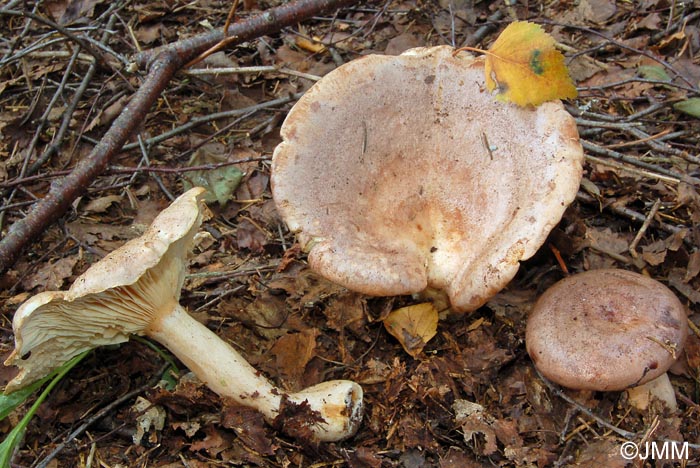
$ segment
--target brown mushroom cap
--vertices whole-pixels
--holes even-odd
[[[485,88],[483,60],[464,54],[453,57],[451,47],[413,49],[399,56],[372,55],[351,62],[326,75],[294,105],[281,129],[283,141],[276,149],[273,157],[272,190],[279,212],[309,254],[309,265],[324,276],[351,289],[372,295],[416,294],[429,286],[447,291],[454,309],[466,311],[479,307],[513,278],[521,261],[533,255],[576,195],[581,176],[582,152],[575,123],[559,102],[548,102],[536,108],[521,108],[497,101]]]
[[[560,281],[546,291],[535,304],[527,323],[526,338],[527,350],[538,370],[547,378],[568,388],[606,391],[619,390],[645,383],[666,372],[682,349],[687,335],[687,317],[684,307],[671,290],[655,280],[633,272],[615,269],[601,269],[578,274]]]

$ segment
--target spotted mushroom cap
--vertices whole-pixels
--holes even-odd
[[[35,295],[20,306],[13,317],[13,329],[15,337],[15,348],[4,364],[18,366],[21,372],[6,386],[5,393],[10,393],[40,379],[73,357],[91,348],[127,341],[130,334],[142,334],[157,314],[173,307],[178,301],[186,269],[186,256],[202,220],[201,199],[204,189],[196,187],[183,194],[158,215],[142,236],[131,240],[96,263],[78,277],[68,291],[47,291]]]
[[[674,293],[658,281],[633,272],[616,269],[601,269],[582,273],[563,279],[547,290],[535,304],[528,319],[526,331],[526,347],[537,369],[547,378],[568,388],[604,391],[620,390],[646,383],[665,373],[680,354],[687,336],[687,317],[685,309]]]
[[[574,120],[557,100],[531,109],[499,102],[485,88],[483,60],[466,54],[452,55],[453,48],[443,46],[410,50],[399,56],[373,55],[357,59],[329,73],[307,92],[288,114],[281,131],[283,141],[273,153],[272,190],[279,213],[307,251],[310,266],[328,278],[351,289],[372,295],[399,295],[420,292],[429,286],[447,291],[454,310],[473,311],[504,287],[517,272],[520,261],[533,256],[574,198],[580,182],[583,156]]]

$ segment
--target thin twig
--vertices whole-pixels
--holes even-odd
[[[676,185],[680,183],[680,179],[660,174],[646,170],[633,167],[614,161],[603,159],[589,154],[585,154],[585,158],[587,161],[606,166],[630,173],[631,174],[648,178],[655,179]]]
[[[32,175],[54,154],[58,152],[68,129],[73,115],[79,104],[82,97],[93,77],[97,69],[97,64],[93,61],[89,66],[79,86],[76,90],[67,108],[64,110],[61,124],[53,139],[52,144],[48,146],[44,152],[29,168],[25,175]],[[107,42],[112,36],[112,28],[117,18],[112,15],[109,19],[100,42]]]
[[[616,122],[618,121],[608,122],[609,121],[603,122],[579,118],[575,118],[577,125],[587,127],[593,127],[600,128],[613,129],[626,130],[634,126],[639,126],[643,124],[636,122]]]
[[[299,1],[283,4],[278,7],[271,8],[254,17],[232,24],[226,32],[219,30],[181,40],[172,44],[139,53],[134,57],[133,64],[139,68],[146,68],[164,50],[170,50],[178,52],[187,52],[190,60],[220,42],[226,37],[231,38],[238,37],[237,43],[276,31],[281,27],[298,23],[303,20],[327,11],[333,10],[355,4],[358,0],[299,0]],[[261,31],[251,35],[250,30]]]
[[[636,222],[643,223],[647,217],[644,215],[624,206],[617,204],[612,204],[606,205],[604,207],[615,214]],[[579,191],[576,197],[579,202],[598,206],[602,211],[603,207],[602,202],[593,197],[585,192]],[[673,234],[677,234],[683,231],[684,228],[676,226],[670,225],[666,223],[656,221],[654,226],[666,232]],[[689,240],[684,238],[684,241],[692,242]]]
[[[210,114],[192,118],[189,122],[154,137],[144,140],[144,143],[150,147],[200,125],[222,119],[234,117],[245,116],[258,111],[283,105],[298,100],[302,93],[297,93],[292,95],[257,104],[244,108],[225,111]],[[123,146],[123,151],[127,151],[138,147],[138,143],[132,143]]]
[[[62,79],[40,118],[38,119],[38,123],[32,139],[25,150],[25,156],[19,172],[19,178],[22,178],[33,173],[34,165],[30,166],[29,161],[49,121],[49,117],[59,99],[65,91],[65,87],[69,77],[76,62],[80,49],[76,48],[73,52],[71,59],[68,63]],[[17,191],[13,189],[4,202],[7,205],[11,205],[15,197]],[[38,103],[39,97],[43,94],[44,82],[41,87],[37,92],[37,99],[33,102]],[[4,210],[2,215],[0,215],[0,228],[4,223]],[[33,109],[30,108],[27,114],[28,119],[31,115]]]
[[[627,130],[634,136],[643,140],[650,147],[655,151],[662,153],[669,154],[680,157],[688,156],[687,152],[674,148],[667,144],[656,141],[656,139],[652,138],[647,134],[641,130],[637,128],[631,128]],[[692,162],[700,162],[700,159]]]
[[[630,244],[628,250],[633,258],[637,259],[638,255],[636,248],[637,246],[645,234],[652,221],[656,215],[661,204],[661,200],[657,199],[650,210],[650,211],[636,235],[632,242]]]
[[[224,48],[229,44],[235,41],[237,37],[229,35],[230,24],[235,21],[236,10],[239,4],[239,0],[234,0],[226,19],[223,29],[224,37],[221,41],[202,53],[183,66],[183,68],[187,69],[199,62],[203,60],[210,55]]]
[[[586,151],[601,155],[639,167],[647,170],[656,173],[680,180],[683,180],[693,185],[700,186],[700,179],[693,177],[685,176],[677,172],[638,160],[638,159],[603,147],[582,139],[581,140],[581,144]]]
[[[27,154],[22,167],[20,170],[19,177],[24,177],[35,172],[36,161],[32,166],[29,166],[29,160],[45,128],[49,121],[49,117],[60,97],[64,94],[66,84],[72,72],[78,56],[80,49],[76,48],[73,52],[70,60],[67,65],[61,81],[39,120],[32,139],[26,150]],[[38,159],[41,165],[48,156],[49,151],[45,151],[44,155]]]
[[[251,66],[247,67],[232,67],[210,68],[204,68],[190,69],[185,72],[185,74],[192,75],[212,75],[235,74],[243,74],[278,73],[303,78],[313,81],[317,81],[321,79],[321,76],[301,72],[284,67],[268,66]]]
[[[698,92],[698,88],[688,79],[677,71],[675,69],[670,63],[647,51],[636,48],[616,40],[596,30],[589,28],[572,24],[560,23],[555,21],[545,20],[541,20],[542,23],[579,30],[589,34],[597,36],[619,48],[632,52],[641,56],[644,56],[658,63],[670,71],[687,84],[693,92]]]
[[[196,171],[209,171],[233,165],[251,162],[268,161],[272,160],[270,156],[260,156],[258,157],[251,157],[218,163],[207,164],[183,167],[161,167],[157,166],[139,167],[111,166],[107,172],[108,174],[151,173],[174,174],[179,174]]]
[[[154,179],[161,190],[166,196],[170,201],[174,201],[176,197],[170,192],[164,184],[161,178],[155,173],[153,172],[149,174]],[[150,166],[150,160],[148,156],[148,149],[140,133],[137,138],[141,151],[142,157],[142,161],[148,166]]]
[[[631,146],[635,146],[641,144],[647,143],[653,140],[656,140],[670,133],[670,128],[667,128],[653,135],[649,135],[642,137],[640,137],[636,140],[610,144],[605,146],[606,148],[613,149]]]
[[[91,55],[94,56],[98,63],[103,67],[114,72],[113,68],[110,63],[106,60],[101,52],[93,47],[89,42],[75,35],[68,29],[57,23],[32,12],[12,10],[0,9],[0,15],[19,16],[29,18],[37,22],[45,25],[57,31],[78,45]]]
[[[604,91],[610,88],[613,88],[627,84],[634,83],[644,83],[667,86],[683,90],[692,93],[697,93],[698,89],[688,85],[678,84],[668,81],[649,79],[639,77],[635,77],[595,86],[591,86],[579,87],[577,88],[579,92],[584,91]]]
[[[225,162],[183,167],[171,167],[157,166],[145,167],[109,166],[105,173],[105,175],[154,173],[177,174],[194,171],[207,171],[238,164],[253,162],[262,162],[271,160],[271,156],[254,156]],[[6,188],[23,185],[41,180],[60,177],[68,175],[72,171],[66,170],[64,171],[58,171],[47,174],[41,174],[20,179],[18,178],[5,182],[0,183],[0,188]],[[10,206],[1,206],[0,210],[6,210],[12,208],[24,206],[34,203],[34,199],[29,201],[19,202]]]

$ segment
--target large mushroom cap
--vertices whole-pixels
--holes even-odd
[[[485,88],[483,60],[463,54],[453,57],[451,47],[417,48],[398,56],[368,56],[346,64],[325,76],[293,107],[282,127],[282,141],[273,156],[272,191],[280,214],[308,252],[310,266],[328,278],[347,287],[371,295],[396,295],[420,292],[429,286],[448,291],[454,309],[468,311],[480,306],[514,277],[520,261],[533,255],[576,195],[582,171],[582,154],[575,123],[559,102],[548,102],[532,110],[498,102]]]
[[[15,350],[6,361],[6,365],[17,365],[21,372],[6,386],[5,393],[17,390],[41,378],[73,357],[93,347],[126,342],[130,334],[143,334],[154,317],[178,302],[181,287],[184,280],[186,255],[202,220],[201,199],[204,189],[197,187],[186,192],[160,213],[143,235],[128,242],[108,255],[79,276],[68,291],[49,291],[38,294],[21,305],[14,315]]]
[[[666,372],[682,349],[687,335],[687,319],[685,309],[671,290],[655,280],[633,272],[613,268],[586,272],[561,280],[545,292],[536,303],[528,320],[526,334],[527,350],[538,370],[547,378],[569,388],[604,391],[619,390],[645,383]]]

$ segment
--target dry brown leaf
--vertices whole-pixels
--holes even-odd
[[[264,247],[267,243],[268,239],[267,233],[247,219],[243,219],[238,223],[237,234],[237,246],[239,250],[247,249],[254,253],[263,253]]]
[[[68,232],[82,242],[92,247],[97,247],[102,250],[106,254],[127,240],[137,237],[141,233],[131,226],[127,226],[110,224],[95,224],[83,222],[80,219],[66,224]]]
[[[398,55],[409,49],[421,46],[423,44],[422,39],[415,34],[411,33],[403,33],[389,40],[384,52],[387,55]]]
[[[22,281],[24,289],[31,290],[38,287],[42,290],[60,290],[63,286],[65,282],[73,273],[73,269],[78,260],[78,255],[62,258],[52,263],[48,262],[42,265],[37,272],[29,276]]]
[[[465,419],[462,423],[462,429],[465,441],[469,446],[474,445],[475,451],[483,455],[493,455],[497,450],[496,435],[492,427],[478,414],[472,414]],[[482,446],[476,435],[482,436],[484,441]]]
[[[234,430],[240,442],[248,448],[256,452],[261,455],[268,456],[273,455],[278,447],[277,445],[273,445],[272,440],[266,433],[266,427],[262,414],[253,409],[236,404],[232,405],[225,405],[222,414],[222,426],[226,428]]]
[[[190,447],[190,451],[196,451],[205,450],[210,456],[214,456],[227,449],[231,446],[233,436],[229,433],[227,433],[212,425],[204,426],[204,431],[206,435],[204,439],[193,442]]]
[[[406,352],[414,358],[420,354],[429,340],[434,337],[437,331],[438,316],[438,312],[432,303],[422,303],[416,305],[405,307],[392,311],[383,321],[386,330],[400,342]]]
[[[700,251],[693,251],[690,255],[687,267],[686,273],[683,279],[683,283],[688,283],[693,279],[700,274]]]
[[[349,328],[359,336],[363,335],[363,327],[366,323],[366,299],[361,295],[351,292],[342,293],[330,299],[324,311],[327,320],[326,325],[335,331],[342,332],[344,328]]]
[[[59,24],[64,25],[72,24],[77,21],[83,23],[87,22],[87,19],[92,18],[94,14],[94,9],[96,5],[101,3],[103,0],[70,0],[66,1],[60,0],[46,2],[45,4],[50,14]]]
[[[116,203],[117,204],[121,202],[123,196],[117,195],[108,195],[91,200],[85,207],[83,211],[87,213],[103,213],[108,210],[111,205]]]
[[[391,372],[391,365],[373,358],[363,364],[361,373],[354,379],[360,384],[369,385],[384,382],[386,381]]]
[[[287,67],[304,72],[308,70],[307,55],[293,49],[285,44],[276,49],[275,62],[279,64],[283,64]]]
[[[159,22],[154,24],[146,24],[134,29],[134,34],[137,40],[141,44],[150,44],[154,42],[162,37],[162,31],[165,26]]]
[[[374,453],[374,450],[366,447],[357,447],[357,450],[349,451],[347,461],[349,468],[381,468],[382,464],[381,456]]]
[[[201,428],[201,423],[198,421],[177,421],[170,424],[173,429],[178,429],[183,431],[188,438],[192,438]]]
[[[612,468],[622,468],[628,466],[630,460],[625,460],[620,453],[620,443],[612,439],[602,439],[586,444],[584,449],[577,458],[577,462],[576,466],[602,466]]]
[[[482,468],[483,464],[473,459],[474,455],[470,455],[459,448],[453,446],[448,449],[447,454],[443,456],[440,460],[439,468]]]
[[[642,247],[642,258],[649,264],[653,266],[658,265],[664,262],[667,253],[667,249],[665,244],[663,240],[658,240],[650,244]]]
[[[700,291],[694,288],[692,284],[684,282],[684,279],[686,271],[681,268],[672,268],[669,272],[667,278],[670,285],[689,300],[695,304],[700,304]]]
[[[270,351],[276,358],[276,365],[279,373],[294,390],[301,388],[301,380],[308,363],[316,354],[316,339],[320,334],[318,329],[310,329],[298,333],[288,334],[280,337]]]
[[[115,118],[121,114],[131,97],[129,96],[123,96],[105,109],[100,109],[96,116],[92,119],[85,129],[85,132],[88,132],[99,126],[110,124]]]

